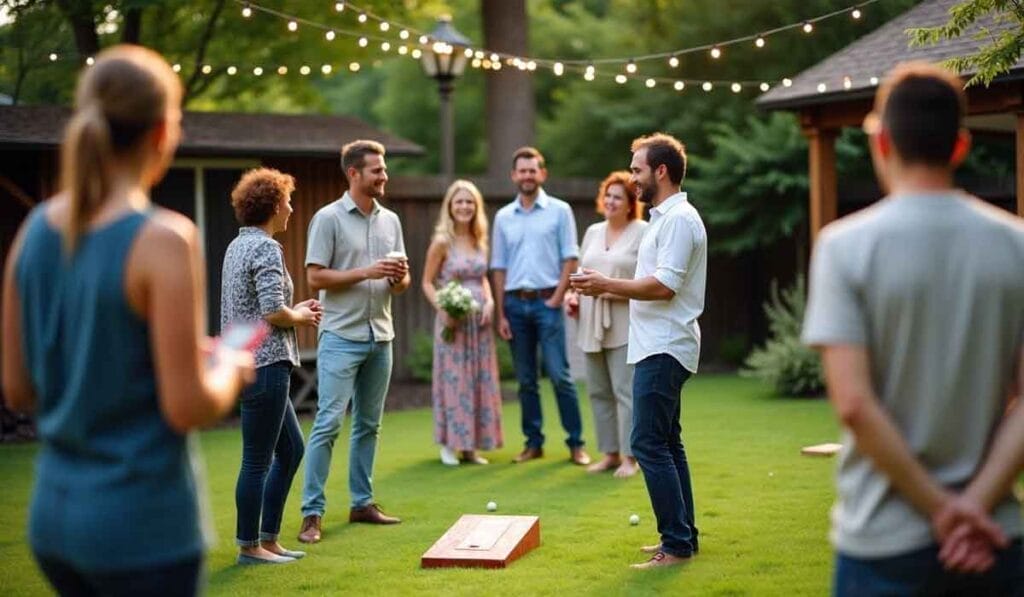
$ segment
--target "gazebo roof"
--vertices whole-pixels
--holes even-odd
[[[184,134],[178,155],[247,157],[256,156],[332,157],[338,156],[342,145],[359,138],[376,140],[382,143],[391,155],[408,156],[423,154],[423,148],[409,140],[382,131],[357,118],[343,116],[197,112],[185,112],[182,124]],[[57,106],[0,106],[0,148],[53,148],[60,145],[65,125],[71,114],[70,108]]]
[[[952,40],[944,40],[932,45],[909,47],[909,36],[905,33],[909,28],[938,26],[947,23],[949,10],[961,0],[924,0],[924,1],[855,42],[794,77],[790,87],[778,86],[759,97],[756,103],[764,109],[791,109],[873,96],[877,83],[871,83],[872,77],[880,79],[899,63],[911,60],[939,62],[951,57],[970,54],[986,43],[988,38],[979,39],[974,36],[979,30],[978,25],[969,29],[960,37]],[[1008,73],[996,80],[1010,80],[1024,77],[1024,58]],[[1016,26],[1011,22],[995,23],[988,21],[990,33],[996,34]],[[843,85],[848,77],[850,86],[847,90]],[[818,90],[821,84],[825,84],[825,91]]]

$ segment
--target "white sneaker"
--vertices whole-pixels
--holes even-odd
[[[440,459],[443,464],[449,466],[458,466],[460,463],[458,458],[455,452],[446,446],[442,446],[440,449]]]

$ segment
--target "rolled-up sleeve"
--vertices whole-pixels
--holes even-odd
[[[320,212],[314,215],[309,227],[305,266],[316,265],[330,268],[334,252],[335,232],[332,218]]]
[[[656,266],[653,276],[663,285],[678,295],[684,288],[688,265],[692,254],[695,237],[689,222],[683,217],[670,217],[658,231],[656,240],[657,246]]]
[[[504,223],[500,212],[495,218],[491,253],[490,268],[496,270],[503,270],[507,269],[506,257],[507,253],[505,243]]]
[[[572,259],[577,259],[579,255],[579,248],[577,244],[577,229],[575,219],[571,208],[567,207],[563,213],[560,229],[560,247],[561,261]]]
[[[259,305],[260,315],[264,317],[279,311],[286,306],[285,297],[285,285],[284,280],[285,272],[281,248],[268,242],[257,247],[252,266],[252,275]]]

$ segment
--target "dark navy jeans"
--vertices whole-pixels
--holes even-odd
[[[983,575],[951,573],[945,570],[938,558],[939,547],[936,545],[898,556],[876,559],[861,559],[837,554],[833,594],[837,597],[909,596],[1024,597],[1024,548],[1021,540],[1017,539],[1006,549],[998,553],[996,563],[992,569]]]
[[[241,399],[241,413],[243,448],[241,468],[236,485],[236,505],[238,513],[236,531],[237,545],[249,547],[259,546],[259,541],[276,541],[279,533],[282,514],[289,489],[304,452],[302,433],[289,394],[292,365],[284,361],[257,368],[255,382],[244,390]]]
[[[691,374],[673,357],[667,354],[655,354],[635,364],[633,389],[634,403],[631,443],[634,455],[643,473],[657,524],[663,551],[674,556],[687,557],[698,551],[698,531],[696,527],[691,477],[681,437],[681,388]]]
[[[64,561],[36,554],[37,562],[47,579],[58,594],[64,597],[192,597],[199,594],[202,574],[202,558],[193,558],[167,565],[124,571],[99,573],[82,571]],[[111,558],[116,558],[116,554],[111,554]]]
[[[504,299],[505,315],[509,322],[513,336],[510,342],[519,389],[518,394],[522,410],[522,428],[527,447],[538,448],[543,446],[545,439],[542,431],[543,421],[538,386],[537,348],[540,346],[544,368],[553,385],[562,426],[568,435],[566,443],[570,448],[582,446],[582,425],[576,389],[571,377],[566,353],[564,317],[561,309],[546,306],[543,299],[521,299],[513,293],[506,293]]]

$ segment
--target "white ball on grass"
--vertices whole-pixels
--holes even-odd
[[[634,526],[638,525],[640,521],[640,517],[636,514],[632,514],[629,518],[629,523]]]
[[[486,505],[486,507],[487,511],[492,512],[497,510],[497,506],[496,502],[493,501],[489,501]]]

